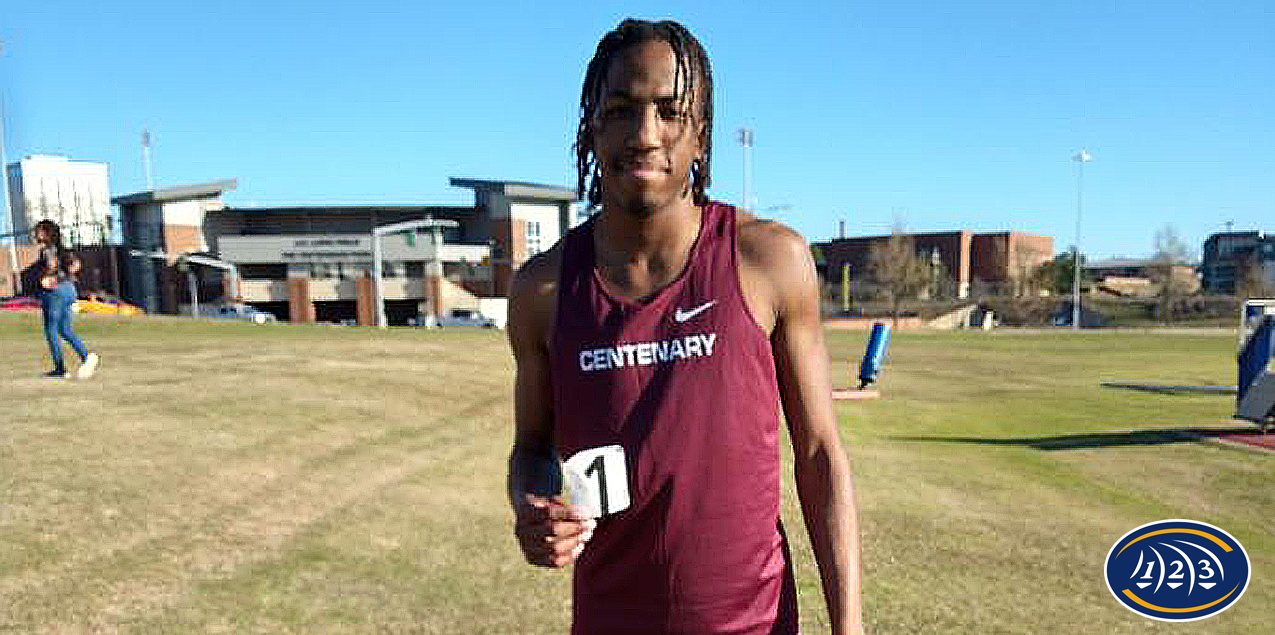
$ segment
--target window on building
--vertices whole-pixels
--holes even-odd
[[[287,265],[283,264],[245,264],[238,267],[240,275],[245,279],[267,279],[282,280],[286,278],[287,272]]]
[[[542,242],[540,223],[537,221],[527,221],[526,226],[526,235],[527,257],[533,256],[544,250]]]

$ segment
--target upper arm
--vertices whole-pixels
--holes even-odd
[[[832,405],[828,362],[822,323],[819,280],[809,248],[799,234],[777,223],[754,221],[755,226],[747,233],[742,250],[764,286],[768,317],[772,319],[771,341],[782,405],[798,457],[807,456],[827,443],[838,447],[836,423]]]
[[[515,361],[514,417],[515,421],[515,444],[541,451],[551,448],[553,434],[549,347],[556,292],[556,270],[547,254],[541,254],[524,265],[515,276],[509,297],[507,333]]]

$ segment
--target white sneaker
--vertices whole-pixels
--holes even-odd
[[[89,353],[82,364],[78,369],[77,376],[80,379],[87,379],[93,376],[99,362],[99,356],[95,353]]]

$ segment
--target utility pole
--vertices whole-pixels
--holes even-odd
[[[751,206],[750,197],[750,178],[751,174],[750,165],[751,153],[754,140],[753,130],[747,128],[740,128],[738,131],[738,138],[742,146],[743,152],[743,174],[742,197],[741,208],[747,209]]]
[[[0,212],[5,219],[4,226],[9,228],[7,239],[10,265],[10,279],[12,283],[12,294],[16,295],[21,292],[18,272],[17,254],[15,245],[18,229],[12,225],[14,221],[9,194],[9,179],[6,149],[5,121],[6,117],[4,93],[0,88],[0,189],[3,205]],[[4,42],[0,39],[0,58],[3,54]]]

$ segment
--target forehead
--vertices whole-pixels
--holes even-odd
[[[601,87],[601,95],[604,99],[609,96],[657,97],[676,96],[676,90],[685,91],[686,79],[679,76],[677,58],[671,46],[666,42],[658,40],[648,40],[619,49],[608,66]]]

